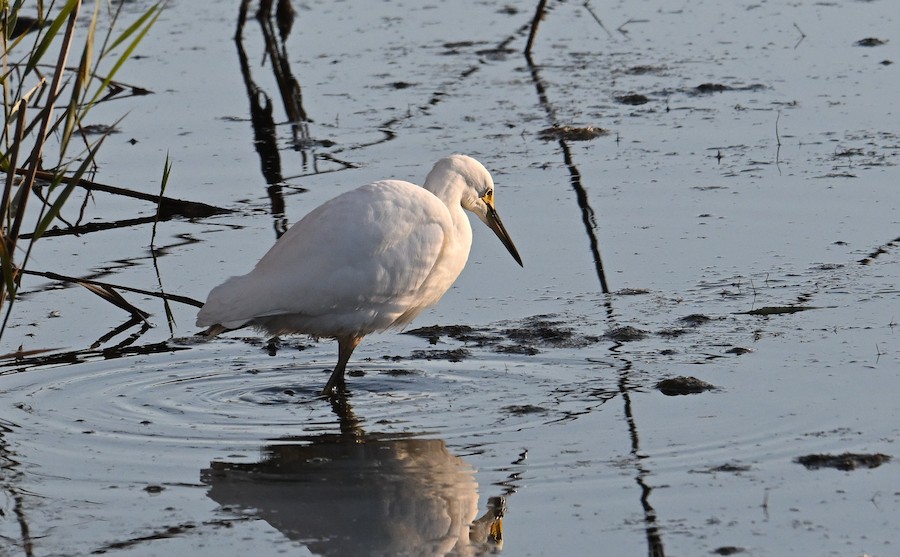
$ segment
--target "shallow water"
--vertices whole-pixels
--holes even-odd
[[[520,270],[494,238],[477,227],[470,263],[455,287],[414,325],[472,326],[467,338],[445,331],[434,345],[421,336],[387,333],[366,338],[350,364],[350,398],[336,406],[315,397],[336,357],[334,342],[286,338],[274,352],[248,332],[201,344],[192,339],[194,308],[173,302],[175,328],[169,329],[160,300],[124,292],[129,301],[153,314],[153,329],[130,328],[102,339],[128,317],[87,292],[31,280],[3,340],[4,352],[52,349],[47,353],[3,360],[0,370],[0,458],[3,462],[0,549],[12,555],[317,554],[405,554],[814,555],[893,555],[898,543],[898,352],[898,118],[892,96],[897,78],[897,10],[887,1],[844,4],[723,6],[706,2],[591,5],[603,28],[581,3],[555,3],[540,26],[530,65],[521,53],[534,6],[389,3],[365,12],[332,2],[304,2],[284,47],[291,70],[301,86],[306,123],[292,129],[263,51],[261,27],[251,18],[244,30],[245,74],[233,39],[237,7],[172,3],[122,80],[155,91],[96,109],[99,123],[130,114],[104,146],[99,181],[156,193],[166,151],[175,164],[167,195],[233,209],[228,215],[161,222],[152,259],[149,224],[43,239],[35,252],[33,267],[200,299],[226,276],[245,272],[275,238],[274,230],[339,192],[381,177],[421,180],[437,157],[463,151],[485,162],[498,184],[497,205],[526,262]],[[828,453],[886,454],[895,458],[875,468],[807,470],[795,458]],[[97,194],[87,209],[95,223],[152,215],[154,206]],[[278,151],[258,153],[247,100],[271,97]],[[717,387],[698,395],[664,396],[655,385],[675,376],[693,376]],[[543,140],[541,133],[554,124],[610,130],[592,141]],[[854,45],[868,36],[889,41],[873,48]],[[635,93],[649,102],[632,106],[616,99]],[[765,307],[805,311],[747,314]],[[626,325],[645,335],[622,338]],[[727,87],[701,94],[701,84]]]

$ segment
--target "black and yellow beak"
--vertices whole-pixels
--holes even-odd
[[[487,206],[487,211],[485,223],[498,237],[518,264],[524,268],[522,260],[512,240],[504,226],[494,206],[493,199],[493,192],[489,191],[481,198]]]

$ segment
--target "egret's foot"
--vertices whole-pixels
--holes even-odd
[[[320,396],[323,398],[331,400],[337,398],[345,398],[348,392],[345,386],[337,387],[329,387],[327,386],[321,391]]]
[[[339,375],[333,373],[326,385],[322,391],[320,396],[327,398],[331,398],[337,396],[344,396],[347,392],[346,383],[342,373]]]

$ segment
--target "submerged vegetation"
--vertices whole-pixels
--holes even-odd
[[[3,97],[4,126],[0,136],[0,169],[3,173],[3,192],[0,201],[0,264],[2,268],[0,287],[0,309],[3,313],[0,338],[5,330],[34,244],[57,224],[71,226],[60,214],[76,187],[85,187],[86,175],[96,170],[96,154],[115,125],[102,127],[100,134],[88,121],[90,110],[99,103],[127,95],[147,94],[146,90],[116,82],[115,77],[161,14],[163,2],[158,2],[122,30],[119,20],[124,3],[110,4],[96,0],[90,13],[84,9],[81,0],[58,2],[26,2],[19,0],[0,2],[0,40],[3,44],[1,85]],[[118,305],[124,301],[113,289],[94,287],[91,291]]]

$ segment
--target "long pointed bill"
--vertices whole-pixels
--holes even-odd
[[[486,224],[498,237],[518,264],[524,268],[522,260],[511,238],[505,228],[496,210],[491,204],[487,204],[487,213]]]

